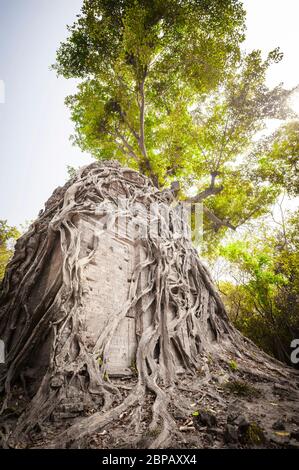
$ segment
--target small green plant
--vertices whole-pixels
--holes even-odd
[[[232,360],[231,360],[228,365],[229,365],[229,368],[232,369],[230,370],[234,372],[238,370],[238,365],[236,361]]]
[[[152,429],[151,429],[147,432],[147,436],[152,438],[156,438],[160,433],[161,431],[161,427],[158,425],[156,428]]]
[[[192,414],[192,416],[196,417],[199,416],[199,411],[194,411]]]
[[[98,363],[100,367],[103,365],[103,360],[100,356],[98,359]]]
[[[208,362],[209,364],[213,364],[214,362],[213,356],[209,353],[208,356]]]
[[[77,173],[77,169],[69,165],[67,165],[67,172],[69,177],[71,178],[75,177],[76,173]]]
[[[262,429],[257,423],[253,422],[252,422],[247,429],[244,436],[244,442],[248,444],[259,445],[264,443],[266,439],[264,433]]]
[[[138,376],[138,371],[135,361],[132,361],[130,368],[131,372],[132,370],[133,376]]]
[[[109,376],[107,372],[105,372],[103,377],[104,381],[109,381]]]
[[[243,381],[236,380],[232,380],[224,384],[223,387],[232,393],[233,393],[239,396],[250,397],[256,397],[260,395],[260,394],[259,390]]]

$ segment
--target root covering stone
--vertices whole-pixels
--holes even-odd
[[[234,442],[232,424],[227,425],[228,415],[241,413],[250,423],[255,423],[250,435],[261,428],[266,439],[244,440],[239,446],[279,446],[275,440],[273,424],[283,417],[286,430],[296,438],[297,427],[293,419],[299,408],[299,382],[298,373],[269,357],[233,328],[209,274],[192,245],[184,206],[175,200],[175,191],[169,190],[159,191],[147,178],[112,161],[104,163],[94,163],[81,169],[64,187],[56,189],[27,233],[19,239],[1,286],[0,311],[0,337],[6,344],[6,363],[0,366],[0,380],[2,403],[0,422],[2,447],[189,447],[224,446],[227,439]],[[215,442],[207,434],[206,427],[216,425],[219,431]],[[210,417],[210,422],[189,426],[195,416]],[[234,385],[237,381],[244,383],[241,395]],[[233,373],[229,365],[232,360],[239,365]],[[245,391],[258,389],[254,395]]]

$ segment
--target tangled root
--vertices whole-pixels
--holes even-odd
[[[192,245],[187,222],[182,215],[183,208],[180,204],[174,207],[174,195],[169,190],[159,191],[145,177],[114,162],[103,164],[95,163],[83,168],[62,188],[57,189],[27,233],[17,241],[14,257],[9,265],[1,287],[0,314],[0,337],[5,341],[7,352],[5,365],[0,370],[0,384],[3,394],[2,417],[6,416],[13,393],[14,384],[19,384],[27,398],[24,409],[18,418],[13,420],[3,439],[7,445],[15,446],[22,442],[30,446],[39,444],[30,442],[33,430],[43,431],[67,397],[84,406],[84,412],[65,430],[46,435],[42,446],[53,447],[84,446],[89,438],[114,423],[125,422],[126,429],[136,435],[136,445],[155,448],[165,447],[187,441],[179,425],[184,417],[190,416],[191,401],[203,402],[207,398],[223,408],[226,404],[214,382],[215,375],[227,374],[227,366],[232,357],[240,362],[239,373],[255,375],[271,384],[281,380],[290,384],[292,378],[290,370],[284,370],[280,364],[259,351],[252,343],[241,336],[230,324],[222,302],[214,287],[209,274]],[[86,337],[86,317],[84,307],[84,289],[86,285],[86,269],[93,260],[105,229],[113,226],[122,218],[134,221],[136,204],[142,204],[146,210],[138,220],[139,234],[134,243],[145,254],[136,267],[130,285],[128,299],[118,312],[111,312],[103,330],[95,344],[91,347]],[[136,349],[133,377],[126,381],[108,376],[108,364],[110,345],[119,325],[129,312],[134,312],[135,321]],[[89,251],[82,250],[80,217],[105,221],[103,230],[95,234],[93,246]],[[58,251],[60,256],[48,284],[40,280],[48,278],[51,254]],[[157,227],[156,233],[144,233],[153,220]],[[123,434],[120,439],[122,447],[130,444]],[[36,355],[48,358],[40,364],[36,360]],[[125,199],[125,204],[118,206],[118,195]],[[28,382],[35,385],[28,390]]]

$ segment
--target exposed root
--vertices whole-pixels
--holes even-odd
[[[224,307],[207,271],[200,261],[196,251],[192,246],[186,220],[182,216],[182,206],[172,207],[173,195],[170,191],[159,192],[146,178],[131,170],[122,168],[115,162],[104,164],[95,163],[84,168],[68,183],[55,191],[37,220],[17,243],[14,257],[8,267],[2,286],[0,306],[0,336],[5,342],[7,350],[6,365],[0,369],[0,384],[3,392],[2,421],[13,397],[13,385],[22,383],[21,389],[29,395],[22,415],[10,422],[10,429],[2,431],[4,445],[40,445],[35,437],[31,443],[32,433],[38,427],[43,437],[42,446],[55,447],[84,446],[90,437],[125,420],[127,429],[137,437],[135,445],[154,448],[188,444],[185,433],[180,431],[180,424],[192,416],[192,401],[198,406],[214,403],[220,410],[227,410],[227,400],[214,377],[230,376],[228,363],[233,358],[238,360],[238,374],[267,382],[267,387],[283,382],[295,394],[296,407],[299,401],[298,390],[292,383],[297,375],[260,351],[230,325]],[[92,347],[86,337],[86,320],[84,312],[84,290],[87,284],[86,267],[92,262],[106,230],[116,225],[124,218],[130,221],[138,221],[138,233],[134,242],[144,255],[136,267],[130,286],[128,298],[119,311],[112,311],[100,336]],[[108,377],[109,355],[112,341],[120,323],[130,312],[134,312],[137,343],[135,367],[137,379],[131,379],[126,387],[122,381]],[[74,424],[64,430],[56,430],[56,435],[41,432],[51,428],[51,420],[66,400],[78,402],[78,418],[67,421]],[[102,222],[102,229],[94,234],[93,246],[83,250],[79,222],[83,216]],[[119,437],[118,445],[133,445],[130,433]],[[136,215],[136,204],[142,205],[146,212]],[[147,233],[151,223],[158,227],[154,233]],[[117,199],[120,194],[123,199],[121,205]],[[37,353],[42,359],[39,363],[36,359]],[[147,402],[152,397],[150,407]]]

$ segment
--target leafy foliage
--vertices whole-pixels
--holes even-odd
[[[275,132],[274,135],[261,144],[258,154],[258,166],[261,177],[268,180],[277,185],[287,190],[290,195],[295,196],[299,195],[299,120],[294,120],[284,125]]]
[[[6,266],[11,257],[13,253],[13,243],[20,235],[18,231],[15,227],[8,226],[6,221],[0,219],[0,282],[2,278],[3,278]]]
[[[241,331],[269,353],[284,361],[289,361],[291,340],[299,335],[299,213],[297,212],[279,229],[269,235],[269,227],[265,234],[253,235],[249,241],[235,241],[221,248],[220,252],[232,265],[235,282],[227,281],[222,282],[220,286],[232,320]]]
[[[264,185],[256,173],[256,163],[250,159],[240,162],[239,157],[249,151],[253,136],[262,129],[267,118],[285,119],[289,113],[286,103],[290,93],[279,86],[270,91],[265,84],[265,75],[270,63],[281,61],[282,53],[276,48],[264,61],[259,50],[246,55],[240,53],[240,45],[244,38],[244,12],[238,0],[221,1],[171,0],[127,0],[123,1],[85,0],[77,21],[69,28],[69,37],[58,49],[55,67],[58,74],[81,79],[77,94],[66,98],[75,126],[74,142],[100,159],[115,159],[148,175],[157,186],[168,186],[175,181],[180,183],[180,197],[198,202],[205,200],[205,227],[215,242],[222,237],[228,228],[235,228],[251,218],[264,214],[277,197],[276,184]],[[269,181],[269,174],[264,173],[265,179]]]
[[[75,77],[83,79],[77,94],[68,98],[67,102],[71,109],[77,132],[75,140],[82,148],[90,151],[98,158],[115,158],[148,174],[161,184],[170,170],[179,162],[178,172],[187,165],[189,153],[185,151],[189,138],[181,139],[183,129],[189,126],[191,119],[187,109],[189,103],[214,88],[224,75],[226,67],[237,60],[239,53],[239,42],[243,39],[244,13],[238,1],[232,0],[225,2],[214,0],[210,2],[184,0],[128,1],[85,0],[81,14],[75,24],[69,28],[70,38],[58,50],[56,68],[57,72],[68,78]]]

